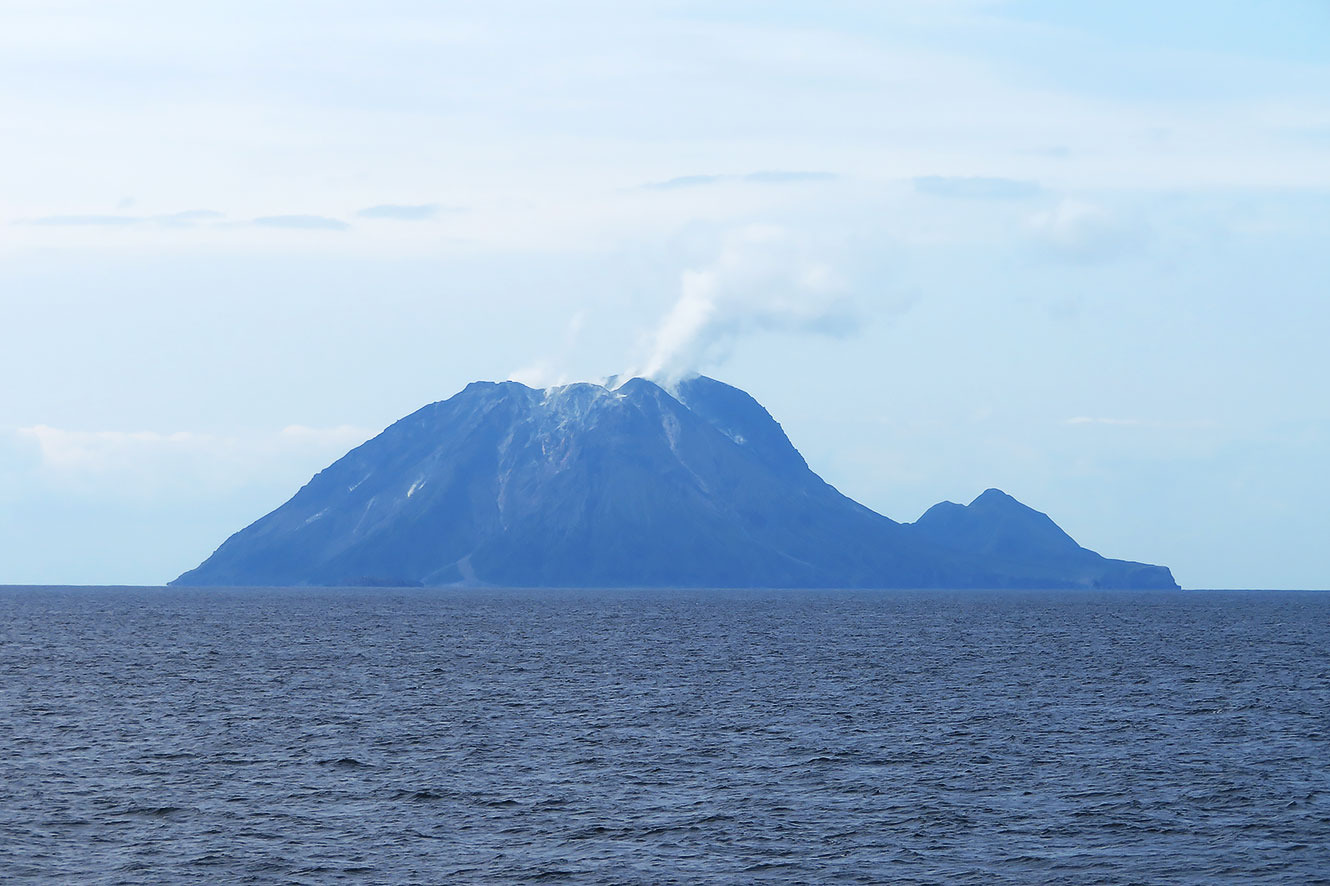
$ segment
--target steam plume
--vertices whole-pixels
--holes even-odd
[[[842,337],[857,331],[861,323],[831,268],[808,254],[808,247],[784,229],[771,226],[749,226],[729,235],[716,261],[703,268],[683,272],[680,295],[653,336],[649,358],[639,375],[669,383],[725,361],[740,338],[754,332],[771,331],[806,333]]]

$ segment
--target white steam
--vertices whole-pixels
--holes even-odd
[[[683,272],[680,295],[652,338],[649,357],[638,375],[670,382],[725,361],[739,338],[752,333],[765,331],[805,333],[843,337],[858,330],[860,321],[832,268],[810,255],[807,246],[781,227],[749,226],[728,236],[718,258],[707,267]]]

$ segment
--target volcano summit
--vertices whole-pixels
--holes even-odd
[[[402,419],[320,472],[285,504],[232,536],[207,560],[171,584],[189,586],[354,585],[435,586],[456,584],[539,587],[1176,588],[1168,568],[1105,558],[1078,545],[1046,516],[991,488],[968,506],[942,502],[913,524],[900,524],[844,496],[814,473],[765,409],[746,393],[709,378],[696,376],[669,390],[637,377],[615,388],[583,383],[540,390],[514,382],[472,384],[448,400],[433,403]]]

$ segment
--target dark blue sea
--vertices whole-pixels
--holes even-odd
[[[975,883],[1330,883],[1330,592],[849,592],[242,590],[0,588],[0,880],[9,883]]]

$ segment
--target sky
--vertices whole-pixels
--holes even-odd
[[[817,472],[846,494],[899,521],[996,486],[1049,515],[1081,543],[1106,555],[1169,565],[1183,587],[1330,587],[1330,356],[1330,5],[1321,0],[1126,2],[950,0],[440,2],[11,0],[0,6],[0,583],[162,584],[201,561],[232,533],[283,502],[319,469],[400,417],[477,379],[515,379],[540,386],[634,372],[667,379],[698,370],[746,389],[772,413]]]

